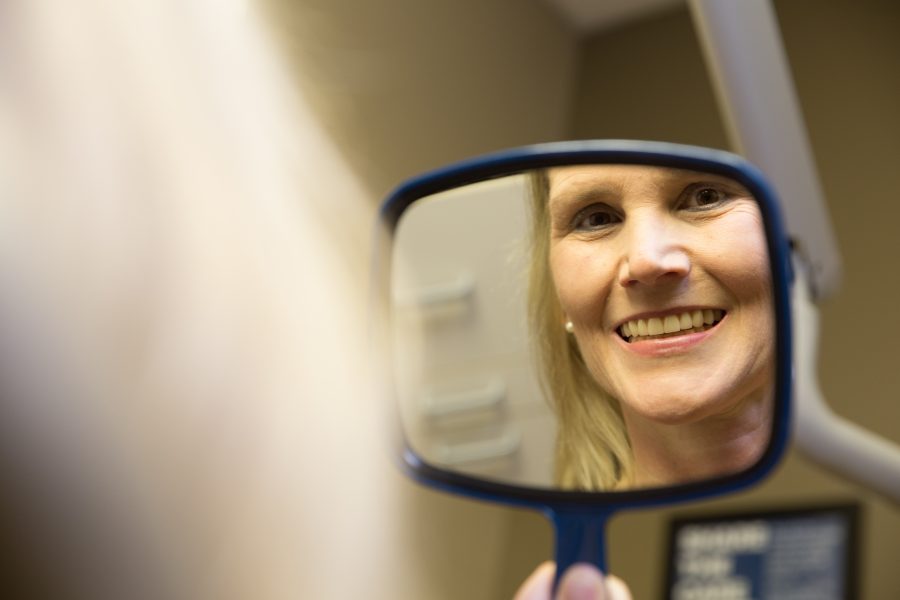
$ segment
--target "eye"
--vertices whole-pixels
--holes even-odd
[[[699,206],[704,206],[716,203],[722,200],[723,197],[719,190],[711,188],[705,188],[697,191],[694,195],[696,199],[696,204]]]
[[[714,184],[698,183],[687,187],[682,193],[679,204],[679,208],[690,210],[702,210],[718,206],[730,200],[732,196],[725,190],[721,187]]]
[[[577,213],[572,222],[572,226],[574,230],[583,231],[594,231],[603,229],[620,221],[619,215],[609,206],[601,204],[596,204],[585,208]]]

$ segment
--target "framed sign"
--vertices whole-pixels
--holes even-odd
[[[672,519],[669,535],[669,560],[665,599],[673,600],[849,600],[857,597],[857,572],[859,507],[856,503],[758,512]]]

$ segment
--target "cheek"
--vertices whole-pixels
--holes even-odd
[[[726,288],[732,292],[736,300],[743,302],[762,300],[771,297],[771,275],[766,251],[758,252],[756,248],[742,245],[725,254],[716,257],[715,264],[713,271]]]
[[[587,247],[576,245],[569,245],[551,249],[550,258],[550,265],[554,284],[562,310],[573,321],[585,322],[594,319],[599,320],[613,279],[609,260],[605,260],[603,256]]]
[[[765,235],[759,215],[752,213],[739,213],[722,223],[711,235],[706,245],[706,261],[712,273],[729,289],[733,292],[739,301],[762,300],[771,304],[771,272]]]

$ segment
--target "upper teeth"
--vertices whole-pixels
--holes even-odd
[[[718,309],[706,309],[685,312],[677,315],[670,315],[663,317],[653,317],[646,319],[639,319],[626,322],[620,328],[623,336],[629,338],[639,336],[651,336],[667,334],[714,324],[723,318],[724,312]]]

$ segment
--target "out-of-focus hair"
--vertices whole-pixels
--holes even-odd
[[[537,361],[541,385],[557,416],[558,421],[555,464],[557,484],[566,489],[599,491],[612,489],[631,478],[632,454],[618,401],[599,387],[585,364],[575,338],[564,330],[564,315],[560,306],[550,265],[549,176],[542,169],[531,174],[531,248],[527,310],[531,335]]]

